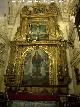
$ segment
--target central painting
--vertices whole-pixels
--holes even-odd
[[[45,51],[38,49],[39,50],[34,50],[30,52],[29,51],[24,60],[24,66],[23,71],[24,69],[23,79],[25,84],[30,85],[49,85],[49,60],[48,55]]]

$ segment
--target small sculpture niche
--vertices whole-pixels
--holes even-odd
[[[79,84],[80,82],[80,72],[79,68],[75,67],[74,68],[74,69],[76,77],[77,84]]]
[[[58,79],[59,83],[63,82],[64,80],[63,70],[62,65],[59,65],[58,72]]]

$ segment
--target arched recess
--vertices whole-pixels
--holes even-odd
[[[43,84],[49,85],[49,59],[48,55],[45,51],[38,49],[39,50],[35,50],[28,52],[28,53],[25,58],[23,63],[24,63],[23,71],[24,75],[23,73],[23,78],[27,85],[45,85]]]
[[[55,83],[56,79],[56,75],[55,77],[56,73],[56,60],[54,60],[56,59],[55,55],[53,56],[52,52],[51,54],[48,48],[42,49],[42,47],[39,47],[39,49],[32,49],[31,47],[31,49],[27,51],[26,49],[24,53],[22,56],[22,66],[23,64],[22,71],[22,76],[21,78],[23,79],[21,79],[23,83],[22,84],[28,85],[45,85],[43,84],[48,85],[52,85],[57,83]],[[37,54],[38,54],[40,59],[39,61],[41,62],[36,61],[32,62],[32,60],[36,53]],[[39,82],[36,83],[36,82],[31,83],[33,82],[31,82],[33,80],[36,81],[37,81],[37,78],[40,82],[41,83],[39,84]],[[35,65],[39,67],[38,68],[33,66],[36,66],[32,64],[34,63],[34,62],[39,64]],[[29,80],[31,78],[32,80],[30,82]],[[41,79],[41,75],[43,76]],[[53,48],[52,51],[53,49],[55,53],[55,51]],[[29,77],[28,75],[30,75],[30,77]],[[53,58],[55,57],[55,59]],[[44,77],[46,78],[43,78]]]

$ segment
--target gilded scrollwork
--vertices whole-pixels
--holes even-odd
[[[16,46],[16,51],[14,52],[16,52],[15,55],[11,55],[16,57],[14,57],[14,60],[11,60],[13,64],[15,67],[13,67],[15,69],[16,73],[16,81],[18,85],[22,80],[23,78],[23,74],[24,70],[23,72],[24,64],[25,63],[23,63],[25,58],[28,53],[34,50],[35,50],[39,49],[44,51],[48,54],[49,58],[49,84],[52,85],[56,84],[54,85],[58,84],[57,79],[57,67],[58,63],[59,63],[61,62],[57,62],[59,57],[58,56],[58,51],[57,47],[51,46],[42,45],[38,46],[40,45],[37,45],[33,46]],[[13,51],[15,48],[15,46],[13,50],[12,48]],[[11,65],[10,63],[11,67],[13,66]],[[13,69],[12,73],[14,71]],[[10,66],[9,69],[10,71]]]
[[[29,6],[25,6],[22,8],[21,15],[29,15],[38,14],[42,14],[42,15],[47,13],[51,13],[51,12],[55,15],[60,15],[60,11],[58,6],[54,3],[51,3],[49,6],[45,4],[39,3],[35,3],[37,4],[33,4],[30,8]]]
[[[64,75],[65,77],[67,73],[65,72],[68,72],[67,66],[66,51],[66,41],[63,41],[62,38],[58,38],[62,36],[62,32],[59,28],[57,16],[59,15],[59,8],[53,3],[49,5],[41,4],[40,3],[30,6],[24,6],[22,9],[20,17],[20,26],[17,30],[14,40],[14,41],[11,42],[11,51],[10,55],[9,64],[6,72],[7,76],[7,79],[6,84],[10,86],[14,86],[14,85],[18,86],[23,85],[23,87],[28,88],[26,89],[32,92],[41,92],[41,89],[43,92],[43,86],[46,85],[50,86],[57,85],[61,85],[58,78],[62,77]],[[54,90],[57,91],[57,88],[53,89],[54,88],[50,88],[49,91],[53,92]],[[41,87],[40,88],[34,87],[31,86],[38,85],[38,83]],[[57,75],[61,72],[58,70],[62,70],[62,75]],[[29,85],[32,87],[24,87],[27,86]],[[62,69],[59,69],[59,67],[62,67]],[[46,87],[44,90],[46,89],[49,90]],[[12,80],[10,79],[11,77],[12,79]],[[11,76],[12,74],[12,78]],[[63,82],[64,84],[64,81]]]
[[[29,41],[27,42],[34,40],[46,40],[44,39],[49,40],[47,39],[51,40],[58,39],[60,35],[61,37],[63,34],[59,27],[58,22],[58,18],[56,17],[60,15],[60,12],[58,6],[57,7],[55,3],[50,3],[52,4],[48,5],[37,3],[37,4],[30,6],[24,6],[22,9],[20,17],[21,17],[20,26],[17,30],[14,40],[23,41]],[[35,26],[34,30],[33,31],[33,26]],[[44,29],[44,31],[42,30],[41,32],[41,29]],[[46,32],[45,30],[46,28]],[[35,33],[35,37],[34,35]],[[44,36],[41,36],[42,35]]]
[[[56,60],[55,53],[56,55],[55,48],[51,48],[47,46],[46,45],[46,49],[45,46],[38,46],[40,47],[37,46],[39,49],[43,50],[48,54],[49,58],[49,64],[50,62],[49,67],[49,76],[50,82],[49,80],[50,84],[51,85],[56,84],[55,81],[55,77],[56,79],[55,74],[56,74],[55,70],[56,64]],[[18,50],[19,52],[17,56],[18,58],[18,63],[17,64],[19,65],[17,65],[19,69],[15,70],[18,71],[17,73],[18,75],[18,79],[20,80],[16,80],[20,82],[21,79],[22,81],[21,77],[22,79],[21,75],[23,74],[23,66],[24,68],[23,63],[25,58],[27,54],[33,50],[36,50],[36,46],[28,46],[30,47],[22,47]],[[54,60],[54,58],[55,58],[55,59]],[[53,64],[54,64],[54,65],[53,66]],[[21,67],[21,65],[22,65],[22,66]],[[20,71],[21,72],[19,72],[19,71]]]
[[[25,87],[24,91],[27,90],[25,91],[36,93],[40,93],[45,89],[49,91],[50,93],[57,92],[57,87],[53,88],[48,88],[42,87],[40,88],[34,87],[34,85],[31,87],[27,87],[27,83],[24,84],[23,82],[24,74],[24,64],[26,56],[28,56],[31,52],[33,53],[37,51],[40,52],[40,50],[44,52],[48,55],[49,61],[47,64],[49,65],[49,85],[53,86],[54,85],[61,85],[61,81],[62,83],[63,84],[66,80],[65,85],[67,81],[67,77],[69,80],[68,72],[66,64],[67,64],[66,60],[65,56],[66,57],[65,51],[66,47],[65,48],[66,43],[65,42],[57,41],[52,41],[48,42],[50,41],[39,42],[41,41],[29,43],[25,42],[21,41],[23,42],[16,41],[17,42],[12,41],[14,42],[11,42],[11,51],[12,49],[11,53],[9,63],[7,70],[7,79],[6,84],[9,86],[15,86],[15,85],[20,88],[20,85],[23,85],[23,89]],[[59,73],[59,65],[62,65],[62,75],[58,75]],[[63,82],[62,79],[63,75],[65,78],[65,79]],[[31,64],[33,63],[31,62],[30,62]],[[12,78],[12,80],[9,79]],[[13,79],[13,83],[12,81]],[[33,57],[33,54],[32,55]],[[58,79],[59,78],[61,79]],[[20,90],[21,92],[21,89]]]

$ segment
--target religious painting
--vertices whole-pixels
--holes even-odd
[[[34,23],[32,23],[29,25],[30,31],[29,29],[29,34],[28,39],[29,37],[30,41],[36,40],[37,41],[44,40],[48,40],[48,34],[46,32],[46,25],[43,21],[43,24],[42,22],[38,24]]]
[[[26,85],[49,85],[49,60],[48,55],[45,51],[41,50],[36,50],[29,52],[26,56],[24,62],[24,71],[23,78]]]

